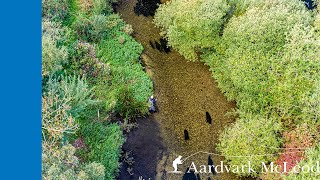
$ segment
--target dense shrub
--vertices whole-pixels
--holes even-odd
[[[55,108],[59,108],[60,106],[59,101],[61,101],[61,103],[66,103],[66,105],[71,108],[67,111],[67,112],[71,114],[72,116],[76,118],[80,116],[87,106],[91,105],[96,103],[97,101],[92,99],[92,89],[90,88],[85,80],[75,76],[65,76],[67,77],[55,78],[57,79],[51,78],[50,77],[46,84],[47,85],[43,87],[43,95],[46,96],[50,97],[52,99],[57,98],[60,100],[54,102]]]
[[[58,146],[54,147],[50,146],[47,144],[43,143],[42,150],[42,178],[45,180],[63,179],[74,180],[80,180],[88,179],[103,180],[105,176],[105,169],[103,165],[99,163],[94,163],[96,162],[85,164],[80,164],[79,159],[74,155],[76,150],[72,145],[68,144],[61,147]]]
[[[178,50],[178,52],[190,60],[197,60],[197,52],[202,48],[210,48],[215,44],[219,36],[221,29],[221,27],[225,21],[224,17],[229,9],[226,0],[173,0],[163,4],[161,4],[156,13],[155,18],[155,24],[162,29],[162,33],[167,37],[169,45]]]
[[[79,136],[85,137],[85,143],[88,148],[81,150],[84,152],[80,152],[85,161],[94,162],[99,162],[103,164],[105,168],[105,179],[110,180],[114,179],[118,171],[118,162],[120,154],[121,146],[123,144],[124,140],[120,126],[116,124],[105,125],[99,122],[91,123],[84,120],[82,124]]]
[[[52,20],[60,21],[64,20],[67,16],[68,15],[69,5],[68,0],[42,0],[42,17],[51,19]]]
[[[110,72],[110,65],[102,62],[96,56],[95,46],[92,45],[88,43],[82,42],[78,42],[74,44],[72,53],[69,55],[73,56],[70,59],[68,67],[69,71],[72,71],[69,73],[74,73],[86,78],[91,85],[102,84],[103,84],[108,87],[108,83],[111,79]]]
[[[238,175],[245,176],[251,175],[256,176],[262,171],[262,167],[261,163],[263,162],[267,164],[275,159],[277,151],[281,144],[281,139],[279,135],[279,132],[281,129],[279,122],[275,119],[271,119],[258,115],[254,115],[246,113],[241,115],[239,119],[231,126],[226,128],[224,132],[220,135],[220,144],[218,145],[218,149],[225,157],[225,158],[231,165],[240,167],[246,164],[250,161],[252,167],[256,173],[251,174],[247,171],[242,172],[240,171]]]
[[[106,111],[119,113],[122,117],[131,118],[140,115],[145,115],[148,111],[147,99],[152,95],[152,83],[149,77],[144,73],[143,68],[140,64],[139,57],[143,50],[142,45],[135,41],[130,35],[133,31],[131,26],[127,24],[116,14],[111,14],[106,11],[107,7],[106,4],[111,4],[117,2],[114,0],[106,1],[95,0],[87,3],[88,5],[92,4],[92,8],[95,13],[85,11],[79,13],[71,27],[75,30],[82,44],[86,44],[86,47],[77,45],[73,54],[73,59],[69,67],[74,71],[81,69],[81,75],[85,74],[89,81],[95,86],[94,91],[97,98],[102,100],[105,105]],[[82,42],[98,43],[98,46],[93,46],[89,47],[87,43]],[[105,65],[105,71],[98,66]],[[93,75],[99,72],[99,77]],[[97,51],[97,58],[95,51]],[[98,61],[100,63],[93,63]]]
[[[96,101],[91,100],[90,90],[87,86],[85,80],[74,77],[63,77],[60,79],[52,79],[50,76],[43,93],[42,104],[42,133],[43,137],[42,146],[42,178],[50,180],[57,179],[104,179],[105,174],[105,169],[103,165],[98,163],[85,163],[80,164],[79,160],[75,155],[76,149],[71,145],[66,142],[66,137],[76,133],[79,127],[75,117],[78,117],[81,112],[83,112],[85,107],[90,104],[92,104]]]
[[[305,26],[311,23],[311,15],[307,11],[301,2],[291,1],[284,5],[280,3],[270,7],[269,3],[261,7],[249,9],[244,15],[232,18],[224,30],[224,34],[222,38],[222,44],[217,48],[218,52],[214,54],[210,53],[209,57],[203,56],[210,66],[214,76],[219,81],[219,86],[226,94],[228,98],[236,100],[239,108],[244,110],[258,113],[262,110],[268,110],[273,107],[277,107],[279,111],[283,112],[281,116],[286,113],[291,114],[293,103],[299,103],[295,100],[301,94],[296,94],[300,91],[292,87],[297,85],[302,91],[308,87],[305,83],[295,84],[302,79],[294,79],[294,74],[298,64],[308,61],[314,61],[309,57],[304,57],[302,53],[298,58],[289,55],[294,49],[285,45],[290,39],[289,33],[303,33],[304,29],[298,28],[292,29],[298,24]],[[308,52],[313,56],[314,50],[309,47]],[[308,85],[312,81],[306,79]],[[295,58],[300,61],[295,61],[291,58]],[[296,9],[297,5],[301,9]]]
[[[108,31],[115,27],[120,27],[124,25],[124,23],[122,19],[120,19],[119,15],[115,14],[109,15],[108,16],[102,15],[94,15],[90,16],[83,14],[79,14],[73,25],[73,27],[77,32],[79,38],[85,41],[93,42],[97,43],[102,40],[104,39],[107,34]]]
[[[153,86],[151,81],[147,74],[143,71],[143,67],[139,62],[139,57],[142,52],[143,48],[140,44],[136,42],[133,38],[123,31],[124,22],[121,22],[107,33],[106,37],[99,45],[98,57],[110,64],[112,77],[111,85],[107,91],[109,92],[108,96],[109,104],[115,107],[116,112],[125,117],[132,117],[138,115],[142,115],[148,113],[148,107],[147,100],[152,94]]]
[[[68,53],[66,47],[62,46],[63,47],[58,47],[58,43],[62,38],[63,34],[65,33],[65,29],[61,28],[61,26],[59,23],[53,22],[47,19],[43,19],[42,24],[42,75],[45,76],[54,73],[54,72],[62,69],[62,65],[66,62],[68,55]]]

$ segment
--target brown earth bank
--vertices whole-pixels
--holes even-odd
[[[116,10],[128,24],[131,24],[134,30],[134,38],[144,46],[144,53],[142,56],[142,60],[154,83],[154,94],[157,99],[157,103],[159,111],[147,118],[138,119],[139,126],[128,135],[127,140],[123,147],[126,152],[131,152],[135,162],[132,168],[133,176],[128,174],[126,165],[122,166],[119,179],[123,180],[132,179],[156,179],[179,180],[183,178],[183,173],[179,174],[170,173],[173,171],[172,163],[174,159],[181,155],[183,159],[191,155],[200,151],[220,154],[215,150],[219,133],[235,120],[224,115],[236,106],[234,102],[228,102],[226,98],[218,88],[216,83],[211,74],[209,67],[200,62],[190,62],[173,50],[169,53],[161,52],[156,49],[152,48],[149,41],[159,41],[160,37],[158,28],[156,28],[152,21],[152,17],[137,16],[134,12],[134,7],[137,0],[124,0],[118,5]],[[204,153],[199,153],[185,160],[182,165],[178,165],[178,170],[185,172],[186,168],[193,162],[198,166],[208,164],[208,154]],[[230,173],[221,173],[215,175],[209,174],[201,174],[201,179],[206,179],[210,176],[213,179],[221,179],[226,180],[241,179]],[[215,165],[223,161],[223,157],[218,155],[211,155]],[[212,116],[212,124],[206,122],[206,111]],[[189,140],[184,140],[184,131],[187,130],[189,135]]]

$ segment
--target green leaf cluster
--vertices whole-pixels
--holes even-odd
[[[176,49],[181,54],[190,60],[197,60],[198,58],[197,53],[200,49],[213,47],[219,37],[221,27],[225,21],[225,17],[230,7],[225,0],[172,0],[160,5],[155,15],[154,20],[155,24],[162,29],[162,33],[168,40],[168,44]]]
[[[266,164],[275,160],[277,151],[281,144],[281,137],[278,135],[281,129],[281,125],[276,119],[272,119],[258,115],[251,114],[245,113],[246,114],[241,114],[239,120],[231,126],[226,128],[221,135],[221,142],[217,148],[220,152],[222,152],[228,162],[233,166],[241,167],[249,162],[252,168],[255,172],[243,171],[239,171],[237,175],[246,176],[250,175],[253,176],[257,176],[262,170],[262,162]]]

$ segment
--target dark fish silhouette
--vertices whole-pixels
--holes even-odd
[[[161,48],[167,53],[169,53],[171,51],[167,44],[168,42],[166,39],[162,38],[160,38],[160,40]]]
[[[155,49],[155,47],[152,41],[149,41],[150,46],[154,49]]]
[[[190,138],[189,139],[189,134],[187,130],[185,128],[184,133],[184,138],[185,140],[189,140]]]
[[[197,180],[197,178],[193,170],[192,169],[189,173],[188,170],[189,172],[189,168],[187,168],[185,174],[183,176],[182,180]]]
[[[212,161],[210,154],[208,157],[208,166],[210,166],[210,171],[214,174],[216,174],[214,166],[214,164],[213,159]]]
[[[212,119],[209,113],[207,111],[206,114],[206,121],[207,123],[212,124]]]
[[[162,49],[160,43],[159,44],[156,40],[155,43],[156,49],[158,49],[161,53],[162,51]]]
[[[147,17],[148,16],[154,16],[155,12],[158,7],[158,4],[161,4],[160,0],[138,0],[134,8],[134,12],[139,16],[141,14]]]

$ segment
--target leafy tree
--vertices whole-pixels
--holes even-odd
[[[203,56],[205,60],[211,67],[214,77],[218,80],[220,88],[225,92],[229,99],[233,99],[237,101],[238,107],[243,110],[258,113],[262,111],[275,111],[284,119],[296,116],[301,112],[301,103],[303,98],[312,91],[314,82],[317,76],[313,73],[306,73],[307,69],[313,71],[314,68],[318,68],[317,62],[317,41],[313,31],[310,27],[312,20],[312,16],[306,9],[303,4],[297,1],[291,1],[282,5],[277,0],[273,0],[275,3],[271,5],[267,3],[265,6],[251,8],[244,14],[238,17],[232,17],[224,31],[221,44],[217,49],[216,53],[209,52]]]
[[[211,48],[216,42],[219,37],[221,27],[225,21],[224,17],[229,10],[229,6],[225,0],[172,0],[160,5],[156,13],[154,21],[156,25],[162,29],[162,34],[167,37],[169,45],[178,50],[178,52],[190,60],[196,60],[198,51],[203,48]]]
[[[258,115],[244,113],[240,114],[240,118],[231,126],[226,128],[219,138],[220,142],[217,148],[225,157],[227,161],[232,165],[241,167],[241,165],[246,165],[250,161],[252,167],[256,172],[251,173],[247,171],[243,172],[239,171],[237,175],[244,176],[249,176],[247,175],[257,176],[262,170],[261,162],[267,164],[275,159],[277,151],[281,144],[281,137],[279,137],[278,133],[281,129],[281,126],[277,119],[272,119]]]

